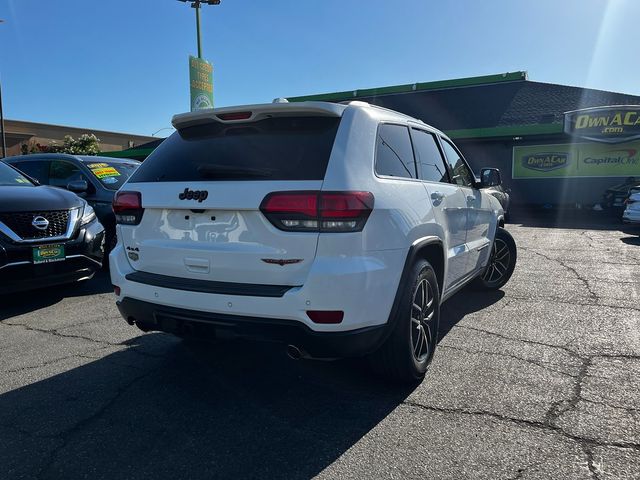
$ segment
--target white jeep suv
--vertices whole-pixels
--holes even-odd
[[[514,240],[503,228],[503,212],[498,201],[480,189],[500,184],[499,170],[483,169],[480,184],[455,145],[443,133],[409,116],[361,102],[338,104],[319,102],[300,102],[213,109],[174,116],[175,133],[165,140],[131,177],[114,199],[118,242],[110,257],[110,270],[120,312],[127,321],[145,331],[158,330],[185,336],[235,336],[284,341],[291,356],[318,358],[369,355],[378,370],[401,381],[422,380],[437,345],[440,304],[473,279],[484,288],[500,288],[509,279],[517,260]]]

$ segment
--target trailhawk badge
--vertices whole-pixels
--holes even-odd
[[[299,263],[303,261],[303,259],[277,259],[263,258],[262,261],[268,264],[274,264],[282,266]]]

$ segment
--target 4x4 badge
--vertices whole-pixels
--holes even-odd
[[[178,198],[181,200],[196,200],[200,203],[205,200],[208,196],[208,191],[204,190],[201,191],[199,190],[194,191],[187,188],[185,188],[183,192],[179,194]]]

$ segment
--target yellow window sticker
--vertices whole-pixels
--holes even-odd
[[[105,168],[100,168],[92,169],[92,171],[97,178],[100,179],[111,177],[120,176],[120,172],[119,172],[113,167],[103,167]]]
[[[108,164],[104,163],[92,163],[87,165],[89,169],[96,169],[101,168],[108,167]]]

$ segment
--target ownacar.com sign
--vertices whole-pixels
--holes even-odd
[[[617,177],[640,176],[640,142],[633,142],[623,145],[601,145],[589,143],[525,146],[513,148],[513,160],[512,178],[517,179],[546,178],[587,177]]]
[[[564,130],[567,134],[595,141],[610,143],[620,143],[640,138],[640,106],[610,106],[606,107],[598,107],[574,111],[565,113],[564,122]]]

